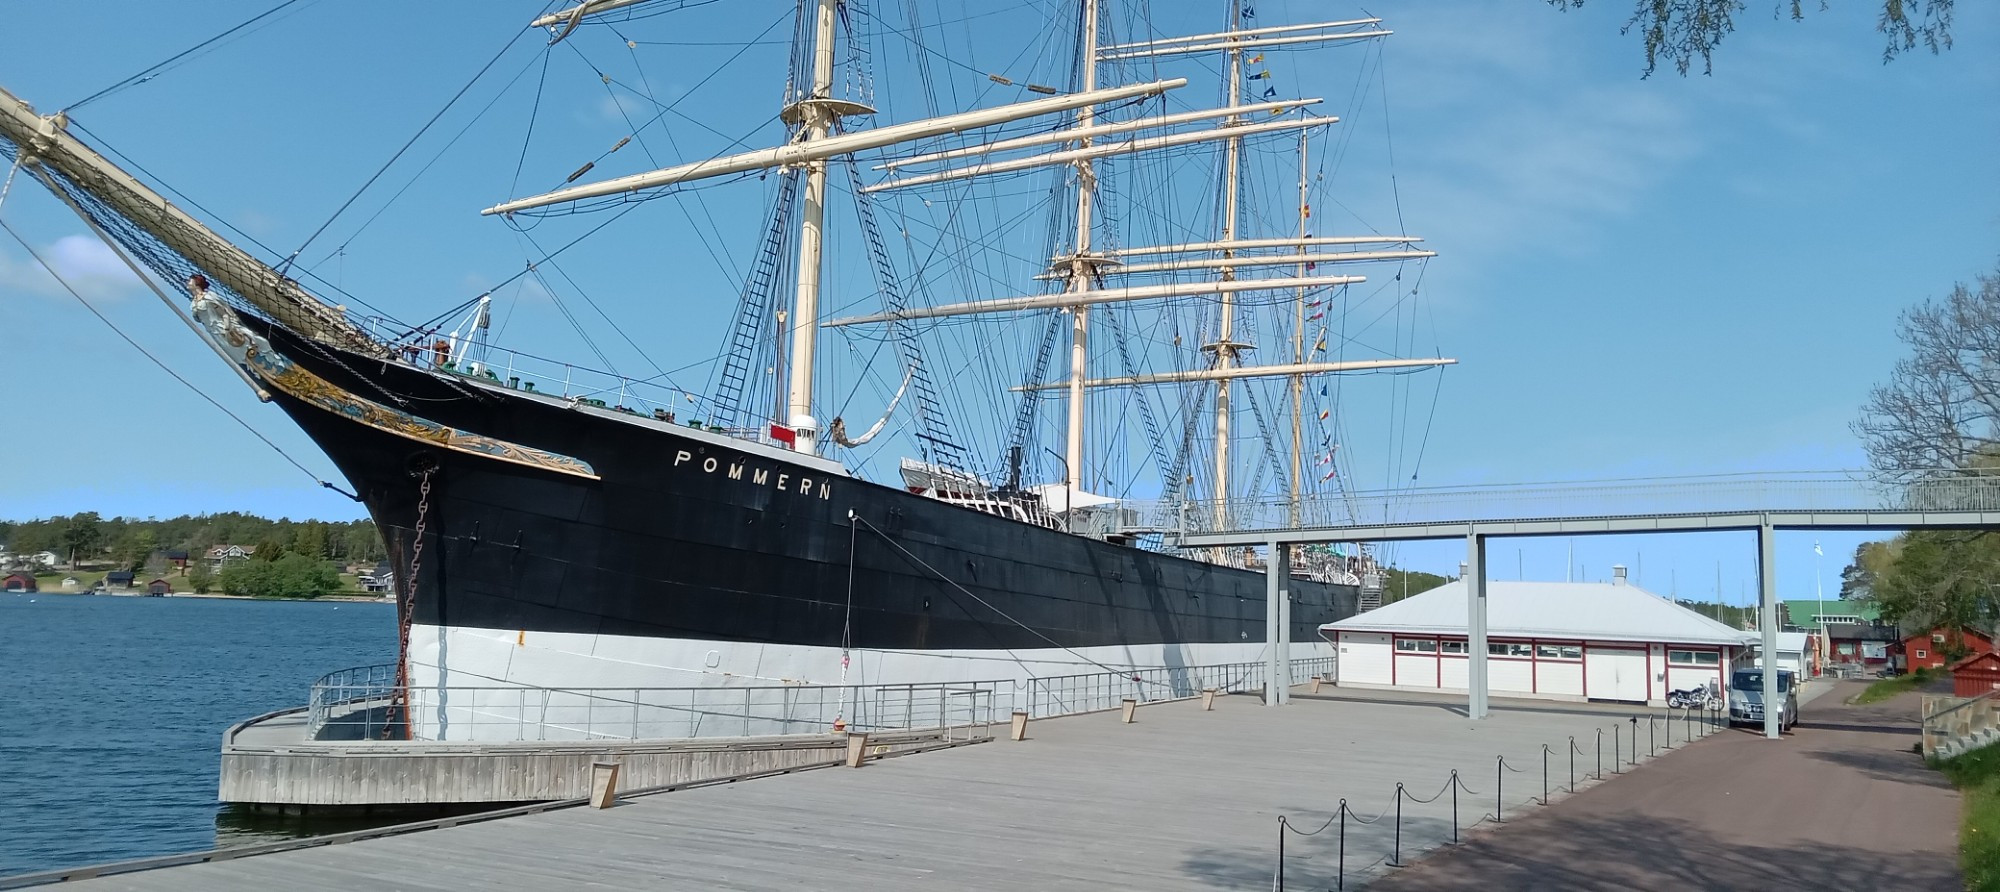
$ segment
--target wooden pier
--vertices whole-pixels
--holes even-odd
[[[1599,735],[1608,779],[1616,733],[1621,770],[1647,770],[1628,767],[1634,728],[1643,753],[1659,740],[1659,710],[1583,705],[1502,707],[1486,720],[1472,722],[1449,700],[1356,695],[1329,688],[1320,696],[1299,689],[1289,707],[1267,708],[1248,696],[1218,697],[1211,712],[1194,700],[1141,706],[1129,724],[1115,711],[1033,722],[1023,742],[1006,740],[866,760],[859,769],[837,766],[627,798],[611,808],[563,807],[434,829],[349,835],[347,844],[265,846],[286,851],[86,879],[88,889],[172,890],[543,889],[555,888],[652,889],[1269,889],[1278,863],[1279,815],[1308,831],[1337,816],[1342,799],[1357,818],[1314,836],[1292,835],[1285,840],[1287,878],[1292,888],[1331,888],[1338,874],[1355,884],[1386,870],[1398,837],[1405,861],[1451,838],[1454,825],[1451,773],[1461,774],[1456,823],[1463,835],[1498,810],[1504,818],[1541,805],[1545,744],[1555,808],[1570,782],[1568,754],[1574,736],[1579,776],[1596,772]],[[1430,804],[1404,799],[1399,832],[1390,814],[1398,783]],[[1675,720],[1674,743],[1685,746],[1685,726]]]

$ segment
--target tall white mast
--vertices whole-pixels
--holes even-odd
[[[1229,496],[1230,378],[1224,377],[1217,380],[1215,431],[1216,435],[1213,494],[1218,529],[1227,525],[1227,500]],[[1221,241],[1226,243],[1235,240],[1238,211],[1238,185],[1241,145],[1241,136],[1234,136],[1226,140],[1225,187]],[[1233,342],[1234,314],[1234,293],[1226,289],[1221,292],[1218,337],[1212,347],[1216,354],[1215,369],[1227,371],[1234,363],[1239,345]],[[1241,104],[1242,66],[1242,46],[1232,42],[1227,48],[1228,66],[1227,107],[1234,109]],[[1229,31],[1241,30],[1241,0],[1231,0]],[[1224,266],[1220,278],[1227,283],[1235,279],[1234,268]],[[1233,114],[1225,120],[1224,127],[1241,124],[1240,117]],[[1221,253],[1225,260],[1234,256],[1234,251],[1226,249]]]
[[[1065,464],[1066,511],[1074,507],[1075,492],[1083,488],[1084,382],[1087,377],[1088,304],[1080,302],[1071,307],[1072,329],[1066,435]],[[1096,261],[1091,257],[1093,204],[1095,183],[1094,167],[1090,155],[1086,154],[1076,161],[1078,181],[1076,249],[1071,261],[1067,292],[1078,295],[1091,289]],[[1095,89],[1098,46],[1098,0],[1084,0],[1082,14],[1081,91],[1087,93]],[[1094,123],[1094,105],[1086,105],[1077,110],[1077,127],[1086,130]],[[1079,148],[1088,149],[1092,138],[1085,136],[1079,141]]]
[[[789,320],[790,346],[787,417],[782,421],[795,430],[795,450],[814,454],[819,427],[811,415],[821,279],[824,212],[827,173],[825,159],[806,161],[806,191],[801,225],[796,297]],[[801,142],[826,139],[836,111],[831,95],[833,76],[836,0],[817,0],[811,92],[794,106],[802,127]]]
[[[1292,376],[1292,442],[1290,476],[1291,505],[1290,521],[1294,529],[1300,525],[1301,518],[1303,438],[1303,399],[1305,376],[1300,374]],[[1306,278],[1307,249],[1303,242],[1307,236],[1308,204],[1308,142],[1306,133],[1301,130],[1299,144],[1299,217],[1298,278]],[[1296,292],[1295,303],[1294,365],[1303,365],[1305,361],[1305,297],[1308,290],[1302,285]]]

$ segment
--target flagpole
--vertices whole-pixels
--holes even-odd
[[[1821,560],[1823,553],[1819,542],[1815,539],[1813,548],[1815,553],[1815,580],[1816,596],[1820,617],[1818,623],[1821,630],[1820,662],[1823,667],[1829,655],[1829,643],[1826,629],[1823,588],[1821,580]]]

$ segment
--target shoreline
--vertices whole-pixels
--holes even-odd
[[[49,596],[86,597],[148,598],[149,597],[274,602],[309,602],[370,603],[394,604],[393,600],[370,594],[339,593],[310,598],[278,597],[273,598],[213,593],[176,592],[155,596],[140,592],[43,591],[33,592],[12,592],[8,594]]]

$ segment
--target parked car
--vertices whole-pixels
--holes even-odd
[[[1765,718],[1763,669],[1740,669],[1733,673],[1728,696],[1729,718],[1731,725],[1743,723],[1762,723]],[[1799,717],[1796,680],[1791,670],[1777,670],[1777,688],[1779,700],[1779,725],[1781,731],[1790,729],[1798,723]]]

